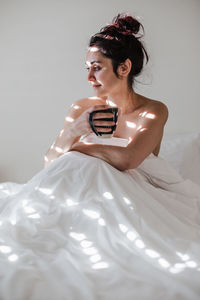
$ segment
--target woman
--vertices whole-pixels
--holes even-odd
[[[200,242],[200,192],[198,187],[191,182],[183,180],[177,172],[165,161],[158,156],[162,136],[168,113],[166,106],[161,102],[149,99],[135,93],[132,87],[133,80],[142,70],[144,56],[148,57],[137,35],[141,25],[137,20],[128,15],[118,15],[111,25],[107,26],[91,38],[86,60],[89,82],[94,86],[95,98],[82,99],[73,104],[67,116],[65,125],[59,136],[45,157],[46,167],[23,186],[4,184],[0,186],[0,300],[36,300],[40,299],[49,300],[100,300],[165,299],[178,300],[199,299],[200,289]],[[93,133],[88,121],[90,112],[102,110],[116,105],[120,111],[116,130],[111,138],[101,138]],[[111,132],[102,126],[113,126],[113,120],[96,120],[113,118],[113,113],[102,112],[94,114],[93,123],[97,132]]]
[[[86,59],[86,64],[88,71],[88,80],[94,89],[95,97],[82,99],[73,104],[69,112],[66,117],[66,122],[59,136],[45,157],[45,164],[47,165],[53,160],[67,151],[75,150],[104,160],[116,168],[122,171],[135,168],[150,154],[158,155],[162,138],[164,126],[168,117],[168,109],[162,102],[150,99],[136,93],[132,87],[135,77],[139,75],[143,68],[145,55],[148,62],[148,56],[138,34],[142,26],[139,21],[129,15],[119,15],[114,19],[112,24],[102,28],[100,32],[91,37],[88,51]],[[97,144],[89,145],[80,142],[80,137],[92,133],[89,123],[88,118],[89,113],[95,110],[108,108],[110,104],[118,107],[120,111],[117,127],[113,137],[128,139],[129,143],[127,147],[119,147],[104,145],[98,145],[98,138]],[[94,121],[95,128],[100,132],[110,131],[109,127],[107,129],[97,126],[105,126],[114,125],[114,121]],[[95,118],[104,118],[112,117],[112,114],[97,113]]]

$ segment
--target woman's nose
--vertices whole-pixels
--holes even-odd
[[[92,70],[90,70],[88,74],[88,81],[95,81],[95,79],[94,74]]]

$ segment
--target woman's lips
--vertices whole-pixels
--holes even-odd
[[[94,88],[97,88],[101,86],[102,85],[93,85]]]

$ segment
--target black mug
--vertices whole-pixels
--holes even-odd
[[[114,107],[103,110],[99,110],[93,111],[89,113],[89,123],[91,128],[96,135],[100,137],[110,137],[112,136],[115,129],[116,129],[116,125],[118,117],[118,109],[117,107]],[[93,123],[93,116],[97,113],[113,113],[113,118],[99,118],[94,120],[114,121],[115,123],[115,125],[105,126],[99,126],[97,127],[108,128],[112,129],[108,132],[98,132],[95,128],[95,127]]]

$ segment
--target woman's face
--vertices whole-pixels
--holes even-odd
[[[88,72],[88,82],[92,84],[94,91],[95,96],[102,97],[108,96],[113,94],[113,93],[117,92],[117,89],[119,89],[119,77],[118,79],[113,71],[113,68],[111,59],[107,58],[102,55],[97,47],[93,46],[88,51],[86,58],[86,65]]]

